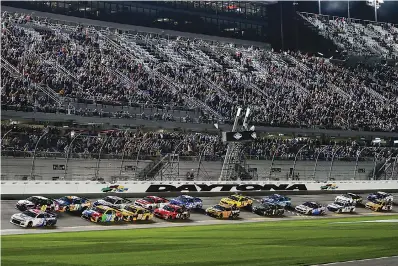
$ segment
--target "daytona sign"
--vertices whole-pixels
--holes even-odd
[[[214,184],[210,185],[204,184],[188,184],[179,186],[169,185],[150,185],[146,191],[147,192],[217,192],[240,191],[301,191],[306,191],[307,189],[306,184],[278,184],[280,185],[272,184],[266,184],[262,185],[256,184],[241,184],[243,185],[235,184]]]

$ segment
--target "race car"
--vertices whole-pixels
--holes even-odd
[[[155,209],[154,211],[154,215],[159,218],[167,220],[172,219],[189,219],[190,215],[189,211],[183,207],[175,205],[169,204],[167,204],[160,208]]]
[[[82,211],[90,207],[91,207],[91,201],[85,198],[81,198],[76,196],[65,196],[55,200],[57,202],[59,206],[58,211],[62,212],[66,212],[70,211],[73,212],[78,211]]]
[[[335,202],[346,203],[357,205],[363,204],[362,203],[362,197],[356,194],[352,193],[346,193],[348,194],[344,194],[337,196],[336,195]]]
[[[115,222],[120,221],[123,219],[123,215],[121,211],[112,208],[107,206],[95,206],[91,208],[84,210],[81,217],[92,222],[100,223],[105,222]]]
[[[318,203],[314,202],[306,202],[302,204],[295,207],[295,210],[299,213],[309,215],[321,215],[325,214],[326,208]]]
[[[385,192],[380,192],[380,191],[378,192],[369,194],[367,198],[369,201],[380,200],[393,202],[393,195]]]
[[[284,207],[278,204],[268,203],[264,203],[262,204],[257,206],[253,206],[252,211],[253,213],[264,216],[282,216],[284,213]]]
[[[369,209],[376,212],[383,211],[391,211],[392,209],[392,203],[391,201],[379,200],[374,200],[376,201],[371,201],[366,203],[365,206],[365,208]]]
[[[219,204],[214,206],[213,206],[206,209],[205,211],[206,215],[213,217],[222,219],[231,218],[235,218],[239,217],[240,212],[239,208],[232,207],[228,205],[223,205]]]
[[[203,205],[203,201],[199,198],[186,195],[182,195],[178,197],[170,200],[170,204],[181,206],[183,206],[188,209],[202,209]]]
[[[170,202],[166,199],[161,197],[153,196],[146,196],[145,198],[139,199],[134,202],[135,205],[140,206],[147,209],[151,210],[162,207],[163,206],[169,203]]]
[[[247,207],[251,207],[253,203],[253,199],[242,195],[236,194],[234,195],[232,195],[226,198],[223,198],[220,200],[220,204],[228,205],[240,208]]]
[[[261,202],[264,203],[269,203],[276,204],[282,207],[291,207],[291,199],[285,196],[283,196],[278,194],[274,194],[269,196],[268,196],[261,199]]]
[[[31,209],[39,209],[42,211],[57,211],[59,207],[57,203],[53,200],[45,197],[39,196],[32,196],[24,200],[19,200],[16,205],[16,209],[23,211]]]
[[[23,227],[38,227],[51,226],[55,226],[57,222],[57,218],[56,215],[38,210],[33,209],[29,209],[22,212],[23,213],[18,213],[11,216],[11,218],[10,223]]]
[[[327,209],[330,211],[340,213],[351,213],[355,212],[355,203],[353,202],[346,202],[334,201],[336,202],[327,205]]]
[[[107,206],[116,209],[120,209],[132,204],[132,201],[131,201],[127,199],[115,196],[107,196],[102,199],[98,200],[93,203],[93,206]]]
[[[118,210],[121,212],[123,216],[123,220],[126,221],[146,220],[151,220],[153,219],[153,215],[150,211],[138,206],[133,205],[129,205],[124,208]]]

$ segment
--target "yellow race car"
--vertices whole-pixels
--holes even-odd
[[[214,206],[213,206],[206,209],[206,215],[217,218],[222,219],[235,218],[239,217],[240,211],[238,208],[232,207],[228,205],[225,205],[219,204]]]
[[[253,199],[242,195],[236,194],[234,195],[232,195],[226,198],[222,198],[220,201],[220,205],[221,204],[232,206],[239,208],[247,207],[251,207],[253,203]]]
[[[372,201],[368,202],[365,204],[365,208],[369,209],[376,212],[383,211],[391,211],[392,209],[392,203],[388,201],[384,201],[380,200],[378,201]]]
[[[133,205],[129,205],[124,208],[118,210],[122,213],[123,217],[123,220],[126,221],[147,220],[152,220],[153,218],[153,214],[149,211],[141,207],[140,207]]]

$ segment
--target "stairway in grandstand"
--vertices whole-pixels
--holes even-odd
[[[137,176],[138,179],[147,181],[150,180],[176,180],[178,177],[178,170],[179,158],[178,154],[167,154],[163,156],[156,159],[147,165],[141,170]]]

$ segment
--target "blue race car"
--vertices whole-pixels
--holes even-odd
[[[91,207],[91,201],[85,198],[83,198],[75,196],[65,196],[61,198],[56,200],[59,206],[58,209],[59,212],[65,212],[72,211],[70,212],[77,211],[83,211],[86,209]]]
[[[178,197],[170,200],[170,204],[174,205],[183,206],[188,209],[202,209],[203,205],[203,201],[199,198],[186,195],[182,195]]]
[[[378,192],[369,194],[367,198],[368,200],[373,202],[375,201],[382,200],[388,202],[392,202],[393,200],[393,195],[385,192],[380,192],[380,191]]]
[[[262,198],[261,201],[263,203],[269,203],[278,205],[285,208],[287,207],[291,207],[291,199],[285,196],[277,194],[272,194],[272,195]]]

